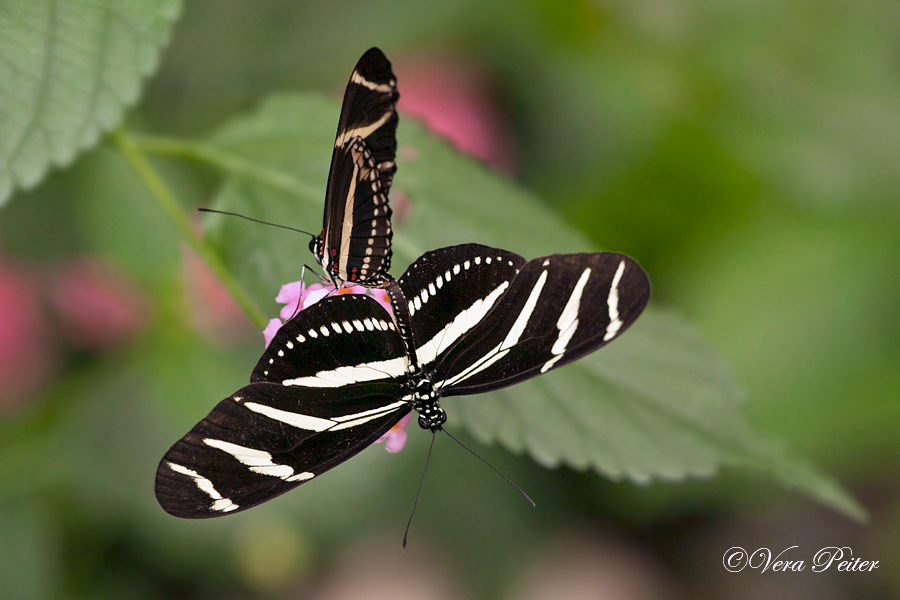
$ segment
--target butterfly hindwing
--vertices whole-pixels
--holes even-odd
[[[335,200],[326,203],[326,224],[322,237],[323,250],[328,253],[323,266],[336,284],[346,282],[373,287],[381,284],[387,279],[392,255],[392,242],[391,213],[388,198],[373,157],[365,142],[359,138],[353,138],[343,150],[335,150],[342,162],[333,166],[332,178],[335,182]]]
[[[395,171],[397,114],[396,107],[399,96],[390,63],[380,50],[372,47],[358,62],[347,85],[336,137],[326,191],[322,234],[311,241],[311,248],[329,278],[338,286],[348,282],[372,287],[383,284],[388,278],[391,256],[391,212],[388,197]]]
[[[633,259],[618,253],[554,255],[535,259],[525,264],[488,314],[450,348],[439,356],[433,371],[435,382],[444,396],[477,393],[505,387],[563,365],[598,349],[623,333],[639,316],[649,300],[650,284],[647,275]]]
[[[478,323],[502,295],[525,263],[525,259],[514,253],[477,244],[466,244],[439,249],[424,254],[411,265],[398,282],[407,301],[419,362],[428,363]]]

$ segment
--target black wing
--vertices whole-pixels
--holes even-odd
[[[389,279],[392,232],[388,197],[395,170],[397,114],[396,107],[399,96],[396,82],[390,63],[380,50],[372,48],[361,57],[352,74],[345,93],[327,184],[322,234],[311,241],[311,248],[329,278],[339,287],[346,282],[369,286],[379,286]]]
[[[175,516],[185,518],[210,518],[246,509],[264,502],[308,481],[352,457],[373,443],[410,411],[409,404],[401,399],[400,383],[382,381],[349,385],[337,388],[289,387],[271,383],[256,383],[246,386],[221,402],[185,436],[171,447],[159,464],[156,477],[156,496],[163,509]]]
[[[435,250],[424,254],[412,264],[397,282],[406,299],[411,322],[417,357],[420,364],[428,365],[487,316],[494,304],[499,301],[526,262],[524,258],[514,253],[477,244],[467,244]]]
[[[280,330],[253,371],[252,382],[225,399],[166,453],[157,470],[156,493],[159,503],[168,513],[185,518],[215,517],[252,507],[294,488],[345,461],[373,443],[409,412],[411,399],[404,397],[404,379],[409,363],[402,341],[385,310],[368,296],[342,295],[327,298],[299,313]]]
[[[288,380],[303,380],[312,385],[317,385],[312,379],[319,377],[338,377],[339,373],[366,363],[385,361],[401,364],[406,362],[405,347],[391,317],[378,302],[368,296],[352,294],[339,294],[326,297],[298,313],[279,330],[258,362],[251,375],[251,382],[272,382],[284,385]],[[374,379],[381,379],[389,377],[377,370],[370,373]]]
[[[623,333],[639,316],[650,298],[650,282],[645,272],[633,259],[618,253],[587,254],[555,255],[530,260],[520,271],[487,315],[476,323],[449,348],[439,354],[433,372],[434,386],[445,396],[483,392],[504,387],[564,365],[605,345]]]

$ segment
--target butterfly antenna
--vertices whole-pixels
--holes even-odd
[[[456,438],[441,426],[441,430],[455,442],[486,465],[502,478],[516,489],[532,506],[537,506],[531,498],[521,487],[479,455]]]
[[[301,270],[300,282],[301,286],[300,293],[297,303],[291,316],[288,321],[292,319],[300,312],[303,299],[303,295],[305,288],[305,283],[304,279],[305,275],[305,270],[307,269],[307,265],[304,264]]]
[[[204,212],[238,217],[249,221],[271,226],[288,230],[308,235],[313,239],[315,235],[303,230],[275,223],[260,220],[236,213],[205,208],[198,208],[198,212]]]
[[[404,549],[407,547],[409,532],[412,520],[416,510],[418,501],[432,453],[436,437],[436,432],[432,431],[433,436],[432,439],[427,456],[425,465],[417,490],[415,497],[413,508],[406,527],[403,538],[402,545]]]

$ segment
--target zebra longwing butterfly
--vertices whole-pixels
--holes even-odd
[[[160,463],[156,479],[156,496],[167,513],[186,518],[216,517],[255,506],[324,473],[368,447],[412,410],[418,412],[420,427],[437,431],[446,420],[439,397],[491,391],[533,377],[590,353],[618,337],[636,320],[648,302],[651,284],[641,267],[629,257],[614,253],[554,255],[528,261],[513,253],[470,243],[429,252],[415,261],[400,279],[388,287],[397,322],[372,298],[360,295],[331,295],[299,313],[281,328],[253,370],[250,383],[219,403],[212,411],[168,451]]]
[[[391,259],[391,212],[388,196],[396,168],[395,162],[398,94],[396,81],[389,61],[379,49],[371,48],[361,57],[352,73],[345,92],[327,184],[322,232],[310,241],[310,249],[335,287],[348,283],[370,287],[380,287],[390,280],[388,273]]]

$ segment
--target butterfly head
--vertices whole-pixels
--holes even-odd
[[[323,238],[321,234],[313,237],[310,241],[309,246],[310,250],[317,259],[321,262],[321,258],[324,254],[323,245]]]
[[[434,388],[430,378],[426,376],[421,376],[416,379],[414,387],[414,395],[415,399],[414,408],[419,415],[418,419],[418,423],[421,428],[433,431],[439,430],[446,421],[448,416],[438,403],[440,395]]]

